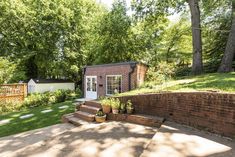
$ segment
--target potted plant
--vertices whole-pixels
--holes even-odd
[[[120,113],[123,114],[125,113],[126,109],[126,104],[125,103],[121,103],[120,106]]]
[[[126,110],[128,114],[132,114],[134,110],[134,107],[131,101],[132,100],[128,100],[126,104]]]
[[[95,118],[96,122],[100,123],[105,122],[106,118],[106,113],[105,115],[103,111],[97,111],[96,116],[95,114]]]
[[[101,104],[103,112],[106,114],[110,113],[111,111],[111,103],[110,99],[106,98],[105,98],[101,100]]]
[[[119,99],[111,98],[110,101],[111,101],[112,111],[113,114],[118,114],[120,106],[120,102]]]

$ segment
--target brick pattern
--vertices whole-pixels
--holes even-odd
[[[87,67],[86,70],[84,77],[84,91],[86,91],[85,86],[85,81],[86,76],[97,76],[97,89],[98,97],[101,96],[105,96],[106,94],[106,76],[109,75],[121,75],[122,77],[122,92],[125,92],[129,90],[129,73],[131,70],[131,69],[130,65],[126,64],[127,65],[113,65],[102,67]],[[145,78],[146,70],[147,72],[147,67],[141,64],[137,64],[136,68],[135,68],[133,73],[131,75],[131,80],[132,84],[131,85],[131,89],[133,89],[137,87],[139,83],[137,81],[137,74],[143,75],[145,76],[139,76],[143,79]]]
[[[165,120],[162,118],[154,116],[142,115],[130,114],[132,115],[126,114],[115,114],[109,113],[107,116],[107,120],[122,121],[138,124],[148,126],[154,127],[158,127],[159,128],[163,122]]]
[[[231,137],[235,137],[235,94],[208,93],[206,92],[197,92],[193,93],[166,93],[150,94],[146,94],[135,96],[130,96],[120,97],[119,99],[124,102],[130,99],[134,103],[136,113],[145,114],[156,116],[163,117],[168,120],[195,127],[201,129],[227,136]]]

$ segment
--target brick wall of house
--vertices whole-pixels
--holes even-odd
[[[97,87],[98,97],[106,95],[106,76],[109,75],[121,75],[122,77],[122,92],[125,92],[129,90],[129,73],[132,69],[131,70],[130,64],[126,64],[122,65],[118,65],[102,66],[91,67],[87,67],[85,72],[84,79],[85,81],[86,76],[97,76]],[[131,89],[133,89],[137,87],[137,72],[139,67],[141,67],[140,71],[139,69],[141,75],[145,75],[146,72],[144,72],[145,68],[141,68],[145,66],[143,65],[139,66],[138,63],[131,75]],[[84,91],[86,91],[85,86],[84,87]],[[140,76],[143,78],[146,76]]]
[[[208,93],[204,92],[197,92],[193,93],[168,93],[150,94],[134,96],[127,96],[119,98],[124,102],[130,99],[134,103],[136,113],[139,113],[151,115],[163,117],[168,120],[195,127],[201,129],[231,137],[235,137],[235,94]]]
[[[143,84],[145,80],[148,67],[142,64],[138,64],[137,67],[137,74],[136,78],[137,80],[136,79],[137,84],[137,88],[138,87]]]

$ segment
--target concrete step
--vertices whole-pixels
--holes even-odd
[[[86,124],[89,124],[89,122],[83,120],[74,116],[73,117],[69,117],[68,119],[69,123],[74,124],[72,125],[78,126]]]
[[[93,114],[94,114],[98,113],[96,112],[102,109],[101,108],[90,106],[85,105],[81,105],[80,110],[81,111]]]
[[[86,112],[80,111],[78,111],[74,113],[74,116],[81,119],[89,122],[93,122],[95,119],[95,114],[91,114]]]
[[[75,117],[74,113],[70,113],[70,114],[63,115],[62,118],[62,122],[65,123],[70,123],[76,126],[78,126],[86,124],[90,124],[90,123],[86,121],[81,119],[82,118]]]
[[[85,101],[85,105],[99,108],[102,108],[101,104],[97,101]]]

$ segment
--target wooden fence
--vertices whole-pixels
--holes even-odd
[[[20,102],[24,100],[24,99],[27,95],[27,84],[19,83],[21,84],[6,84],[0,85],[0,102]]]

